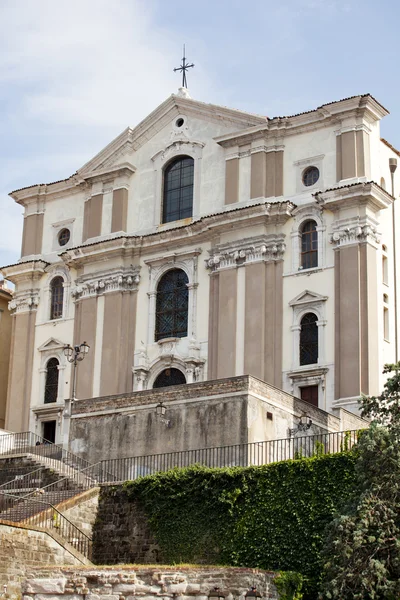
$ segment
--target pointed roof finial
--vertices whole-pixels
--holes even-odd
[[[183,46],[183,56],[181,65],[177,68],[173,68],[174,72],[182,72],[182,88],[186,88],[187,90],[187,83],[186,72],[189,68],[193,68],[195,65],[192,63],[186,63],[185,48],[185,43]]]

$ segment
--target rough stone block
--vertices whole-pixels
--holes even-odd
[[[52,579],[48,578],[46,579],[30,579],[26,581],[25,587],[25,591],[30,593],[41,594],[57,594],[64,593],[67,581],[67,578],[62,578]]]
[[[187,586],[186,590],[186,594],[199,594],[200,592],[200,584],[189,583]]]
[[[123,583],[116,585],[113,590],[116,593],[127,595],[136,593],[136,584],[130,584]]]

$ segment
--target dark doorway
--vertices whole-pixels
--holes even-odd
[[[301,399],[317,407],[318,407],[318,385],[314,385],[310,386],[300,387],[301,393]]]
[[[43,422],[42,428],[43,430],[43,438],[47,441],[53,443],[55,443],[56,428],[56,422],[55,420],[53,421],[49,421]]]
[[[179,370],[175,368],[168,368],[161,372],[157,377],[153,385],[153,388],[158,388],[170,386],[175,385],[185,384],[186,380],[184,374]]]

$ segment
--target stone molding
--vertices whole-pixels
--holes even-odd
[[[116,292],[137,291],[140,280],[140,267],[131,267],[127,269],[117,269],[107,272],[101,272],[94,275],[80,277],[76,280],[76,284],[71,293],[75,301],[86,298],[95,297],[101,294]]]
[[[363,243],[369,243],[376,247],[380,242],[380,234],[377,229],[377,222],[368,217],[361,218],[359,217],[355,217],[347,220],[340,220],[334,223],[331,234],[329,239],[330,243],[336,246],[336,248],[351,245]]]
[[[39,291],[28,290],[30,291],[17,293],[14,297],[8,304],[8,309],[13,315],[23,313],[34,311],[37,311],[39,303]]]
[[[282,260],[285,252],[286,246],[284,242],[285,234],[271,234],[228,243],[218,245],[210,251],[210,258],[204,260],[207,268],[214,272],[224,269],[236,267],[251,263],[260,262],[269,262]]]
[[[189,344],[188,355],[184,356],[179,353],[178,345],[181,338],[166,338],[157,342],[159,349],[159,355],[154,361],[150,362],[144,345],[142,344],[139,350],[135,353],[132,371],[134,375],[134,391],[141,391],[147,389],[151,389],[158,375],[164,370],[168,368],[176,368],[182,371],[185,375],[187,383],[199,382],[203,380],[203,369],[206,360],[200,357],[200,346],[198,346],[195,339],[191,339]]]

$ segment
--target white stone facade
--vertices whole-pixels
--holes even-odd
[[[355,411],[359,393],[377,394],[383,386],[382,367],[396,359],[395,303],[399,282],[394,273],[395,252],[399,249],[400,230],[393,245],[393,204],[389,158],[398,158],[398,152],[380,139],[379,122],[388,112],[370,95],[341,100],[293,117],[270,119],[202,103],[177,95],[169,98],[135,128],[129,128],[68,180],[14,191],[10,196],[25,207],[23,251],[20,263],[2,268],[3,275],[17,285],[10,309],[16,318],[6,426],[10,430],[32,430],[41,435],[44,421],[57,420],[55,440],[62,441],[64,402],[71,396],[72,371],[62,352],[63,345],[89,342],[90,354],[79,364],[77,398],[92,397],[149,389],[163,369],[176,368],[183,373],[188,383],[249,373],[298,396],[304,386],[318,386],[318,406],[328,412],[339,406]],[[155,341],[157,284],[169,269],[181,269],[188,277],[188,335]],[[164,167],[181,155],[194,160],[193,217],[162,224]],[[301,366],[299,356],[301,320],[306,313],[316,314],[318,331],[318,362]],[[316,224],[318,256],[316,267],[301,268],[301,230],[310,219]],[[60,363],[56,403],[44,404],[47,361],[53,357]],[[62,316],[51,318],[51,285],[55,277],[63,278]],[[312,166],[319,170],[319,178],[311,187],[303,184],[304,171]],[[70,240],[62,247],[57,239],[64,228],[70,231]],[[396,198],[399,187],[399,169],[394,176]]]

